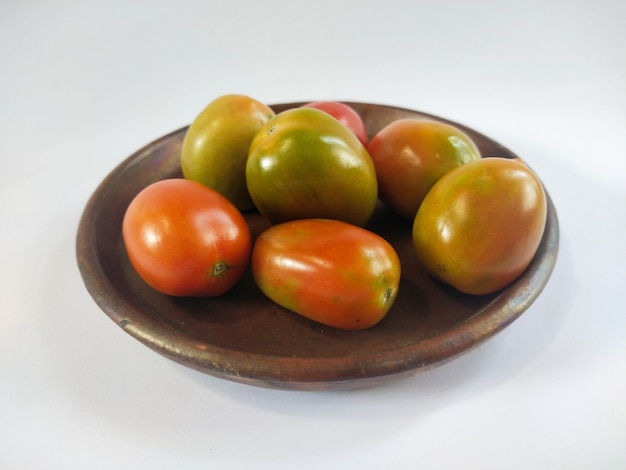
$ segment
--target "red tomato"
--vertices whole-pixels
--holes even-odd
[[[157,182],[143,189],[130,203],[123,220],[123,238],[131,262],[140,277],[156,290],[174,296],[210,297],[222,294],[231,288],[241,277],[248,264],[251,251],[251,235],[244,218],[232,203],[216,191],[197,182],[181,179],[170,179]]]
[[[279,305],[320,323],[337,328],[354,330],[367,328],[379,322],[387,313],[396,299],[400,277],[400,261],[393,247],[381,237],[365,229],[341,221],[326,219],[302,219],[273,226],[259,236],[254,245],[251,261],[252,274],[262,292]]]
[[[319,101],[305,104],[303,107],[309,107],[321,110],[332,116],[353,132],[362,144],[367,147],[368,143],[368,137],[363,120],[357,112],[351,107],[343,103],[328,101]]]

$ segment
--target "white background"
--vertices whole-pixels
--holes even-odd
[[[605,0],[457,1],[204,1],[1,1],[0,11],[0,469],[120,469],[133,468],[352,469],[622,469],[626,467],[626,86],[626,2]],[[231,92],[247,94],[267,103],[320,99],[363,101],[413,108],[456,120],[492,137],[523,157],[539,174],[553,199],[560,219],[561,243],[557,266],[543,294],[520,319],[485,345],[434,371],[375,388],[348,392],[288,392],[267,390],[213,378],[168,361],[127,335],[97,307],[83,286],[74,258],[77,223],[89,196],[112,168],[144,144],[189,122],[213,98]]]

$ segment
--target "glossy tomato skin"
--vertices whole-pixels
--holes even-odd
[[[340,221],[325,219],[302,219],[272,226],[260,235],[255,242],[252,254],[251,265],[254,278],[261,291],[273,301],[286,308],[315,321],[335,328],[352,330],[368,328],[376,324],[386,315],[396,299],[399,285],[401,267],[397,253],[387,241],[370,231]]]
[[[216,190],[227,198],[240,210],[252,209],[253,204],[247,190],[245,178],[245,166],[251,141],[254,135],[262,125],[275,115],[272,109],[257,100],[244,95],[228,94],[217,98],[207,105],[191,124],[184,138],[181,153],[181,166],[184,177],[201,183]]]
[[[395,121],[386,126],[373,137],[367,148],[374,162],[377,172],[380,197],[392,210],[409,220],[413,220],[421,203],[428,192],[437,181],[450,170],[471,161],[481,158],[480,151],[469,136],[456,127],[442,122],[432,120],[408,118]]]
[[[131,202],[125,213],[122,230],[124,242],[132,265],[145,282],[160,292],[173,296],[210,297],[223,294],[236,284],[248,265],[251,251],[251,235],[244,218],[234,205],[216,191],[193,181],[182,179],[169,179],[154,183],[142,190]]]
[[[341,122],[345,126],[354,133],[361,143],[366,147],[367,147],[369,140],[367,132],[363,121],[361,117],[354,108],[344,103],[332,101],[316,101],[302,105],[305,107],[309,107],[321,110],[329,114]]]
[[[435,277],[468,294],[488,294],[504,288],[522,274],[534,257],[544,232],[547,210],[547,202],[543,186],[534,173],[520,159],[485,158],[467,164],[451,171],[439,180],[425,198],[415,218],[413,228],[413,241],[418,257],[428,272]]]
[[[251,144],[246,169],[248,190],[258,210],[273,224],[291,220],[309,218],[326,218],[335,219],[362,226],[368,221],[374,210],[378,196],[376,176],[374,165],[367,151],[354,134],[325,112],[311,108],[299,107],[282,112],[265,124],[255,136]]]

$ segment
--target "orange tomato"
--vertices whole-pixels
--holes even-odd
[[[194,181],[182,179],[169,179],[152,184],[141,191],[131,202],[125,213],[122,226],[123,238],[131,263],[141,278],[158,291],[174,296],[208,297],[222,294],[228,290],[239,280],[248,264],[251,250],[251,237],[249,229],[241,213],[224,197],[214,190]]]
[[[381,237],[365,229],[341,221],[326,219],[302,219],[273,226],[261,234],[254,244],[251,261],[252,274],[262,292],[279,305],[320,323],[342,329],[363,329],[373,326],[385,316],[393,304],[398,291],[400,276],[400,261],[393,247]]]
[[[368,147],[368,151],[375,165],[379,188],[379,196],[393,211],[412,221],[422,201],[434,184],[446,173],[452,169],[481,157],[479,150],[469,136],[456,127],[442,122],[423,119],[402,119],[393,122],[385,127],[373,137]]]
[[[468,294],[486,294],[499,290],[512,282],[527,268],[536,252],[544,232],[547,210],[547,200],[541,183],[534,173],[520,160],[500,158],[486,158],[463,165],[449,172],[435,184],[424,200],[415,217],[412,235],[417,255],[428,272],[433,276]]]

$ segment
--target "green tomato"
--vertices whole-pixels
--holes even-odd
[[[245,174],[245,168],[249,147],[253,137],[263,124],[275,115],[272,109],[260,102],[247,96],[230,94],[222,96],[214,100],[198,115],[189,128],[184,139],[181,154],[181,166],[184,177],[205,185],[217,191],[227,198],[240,210],[251,209],[253,205],[247,189]]]
[[[374,211],[378,194],[376,174],[373,162],[367,151],[355,135],[335,118],[317,109],[304,107],[287,110],[277,115],[263,126],[252,140],[246,167],[246,177],[249,193],[258,210],[272,223],[308,218],[323,218],[339,220],[362,226],[368,221]]]

